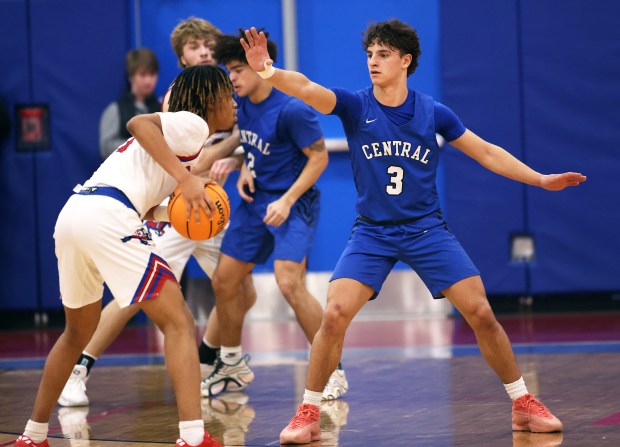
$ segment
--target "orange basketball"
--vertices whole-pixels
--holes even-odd
[[[196,223],[194,212],[190,212],[190,220],[186,221],[186,203],[178,187],[176,188],[171,197],[167,209],[169,218],[173,228],[183,236],[192,240],[206,240],[214,237],[226,227],[230,217],[230,204],[227,194],[219,184],[215,183],[210,183],[205,186],[205,191],[209,196],[215,205],[216,210],[213,214],[210,220],[206,215],[204,210],[200,209],[200,223]]]

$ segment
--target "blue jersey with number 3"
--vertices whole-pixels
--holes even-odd
[[[355,183],[358,195],[356,209],[359,214],[375,221],[397,221],[419,218],[438,210],[440,206],[435,184],[439,155],[439,148],[436,140],[435,115],[435,103],[431,97],[409,89],[409,95],[416,95],[408,101],[414,108],[413,117],[401,125],[395,124],[386,114],[383,107],[376,101],[371,87],[354,93],[339,89],[333,89],[337,97],[337,104],[332,114],[338,115],[342,120],[348,142]]]

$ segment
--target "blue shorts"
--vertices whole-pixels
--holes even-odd
[[[300,263],[309,255],[318,222],[320,207],[320,193],[316,187],[312,187],[294,204],[286,221],[278,227],[267,225],[263,222],[268,205],[281,197],[283,193],[275,193],[263,191],[256,191],[253,202],[249,203],[242,200],[231,219],[230,225],[222,243],[221,252],[243,262],[257,264],[264,264],[273,252],[275,260],[288,260]]]
[[[377,225],[357,219],[353,227],[349,241],[337,264],[331,280],[342,278],[354,279],[373,288],[375,292],[374,298],[380,291],[383,283],[397,261],[401,261],[409,265],[420,277],[435,298],[442,298],[441,291],[465,278],[481,274],[480,273],[447,225],[440,212],[437,212],[410,223],[395,225]]]

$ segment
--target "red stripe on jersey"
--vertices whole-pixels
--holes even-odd
[[[117,148],[117,152],[121,153],[123,152],[134,142],[135,138],[136,137],[130,137],[127,141]]]
[[[197,158],[200,154],[202,150],[202,147],[198,152],[192,155],[188,156],[183,156],[177,155],[177,158],[182,162],[188,162],[193,160]]]

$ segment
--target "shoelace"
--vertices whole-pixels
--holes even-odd
[[[243,360],[247,365],[247,363],[250,359],[250,355],[249,354],[245,354],[235,365],[228,365],[224,363],[221,359],[222,358],[217,358],[214,369],[206,380],[208,381],[209,380],[215,377],[219,374],[224,367],[227,366],[233,367],[239,365]]]
[[[316,409],[314,409],[309,406],[306,406],[294,416],[290,424],[293,429],[296,429],[303,425],[307,420],[307,419],[316,417],[317,413],[318,413]]]
[[[549,417],[551,416],[549,410],[539,401],[529,394],[526,398],[525,407],[529,414],[534,414],[540,416]]]

